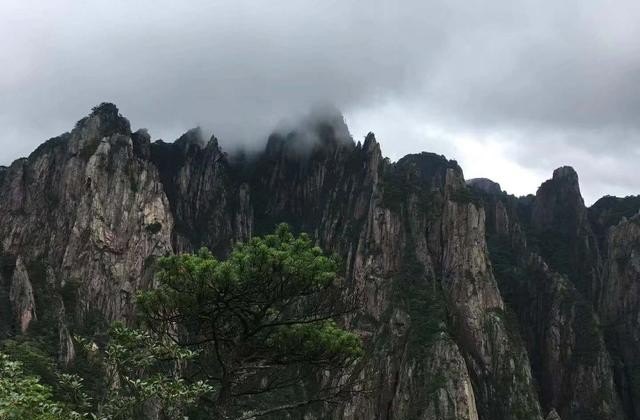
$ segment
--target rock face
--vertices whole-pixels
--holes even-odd
[[[608,229],[606,246],[608,257],[604,272],[604,289],[600,305],[603,320],[607,328],[609,343],[616,362],[615,366],[618,382],[627,410],[637,418],[640,414],[640,379],[638,368],[640,360],[640,295],[640,215],[636,215],[629,219],[622,218],[620,222]]]
[[[470,187],[477,189],[489,194],[501,194],[502,190],[500,184],[486,178],[474,178],[466,181],[466,184]]]
[[[149,258],[171,252],[170,236],[173,229],[173,220],[157,169],[150,161],[150,140],[143,132],[131,133],[128,121],[120,116],[114,105],[104,105],[94,109],[92,114],[79,122],[72,132],[50,140],[42,145],[26,159],[17,160],[7,170],[0,189],[0,243],[4,254],[17,259],[13,275],[11,296],[21,293],[20,316],[15,322],[21,329],[32,322],[37,312],[39,321],[64,328],[68,325],[132,319],[134,312],[131,300],[136,290],[149,285],[150,277],[144,272]],[[33,288],[35,311],[30,308],[29,297],[29,280]]]
[[[542,185],[535,196],[517,198],[506,195],[489,194],[482,190],[475,189],[488,214],[488,239],[490,255],[502,294],[508,307],[515,315],[530,356],[533,372],[539,387],[539,398],[544,411],[564,419],[603,418],[612,419],[637,418],[626,402],[625,391],[621,386],[619,369],[615,368],[619,352],[610,343],[607,323],[604,319],[602,299],[609,299],[616,291],[623,294],[622,287],[611,282],[602,271],[602,265],[611,265],[611,259],[600,257],[612,254],[600,246],[595,232],[606,230],[590,221],[597,219],[584,205],[579,189],[577,176],[572,168],[564,167],[555,171],[552,179]],[[598,214],[613,213],[600,208]],[[624,241],[615,238],[614,243],[623,245]]]
[[[541,185],[537,193],[531,211],[530,225],[533,231],[539,252],[551,265],[561,272],[567,274],[578,288],[589,297],[594,297],[598,295],[601,289],[599,274],[601,267],[600,254],[595,236],[590,225],[586,208],[580,192],[577,173],[570,167],[562,167],[555,170],[552,178]]]
[[[636,360],[636,342],[613,354],[600,319],[627,318],[614,337],[636,337],[638,271],[631,255],[626,266],[618,256],[625,249],[637,247],[639,235],[626,219],[608,232],[607,251],[602,251],[598,234],[610,226],[596,228],[582,200],[575,171],[561,167],[534,197],[512,198],[489,180],[465,181],[458,163],[431,153],[408,155],[394,164],[383,158],[374,134],[355,144],[339,114],[326,115],[289,132],[272,134],[262,153],[226,155],[215,138],[205,142],[199,129],[189,131],[174,143],[151,142],[146,131],[131,132],[129,123],[112,104],[102,104],[68,133],[48,141],[29,156],[0,171],[0,305],[0,334],[5,336],[49,326],[55,329],[61,364],[74,360],[73,331],[90,331],[111,320],[134,321],[134,291],[153,286],[150,264],[155,256],[207,247],[221,257],[228,253],[235,242],[270,231],[281,221],[314,235],[319,245],[343,258],[347,282],[362,296],[363,307],[345,322],[363,336],[368,353],[358,374],[374,392],[355,396],[350,402],[320,414],[320,418],[349,419],[483,419],[635,419],[630,364]],[[553,253],[547,249],[548,238],[552,238]]]
[[[8,169],[8,168],[4,166],[0,166],[0,183],[2,183],[4,177]]]
[[[22,333],[26,332],[32,320],[36,320],[35,305],[33,290],[28,274],[21,257],[18,257],[11,281],[9,295],[9,301],[12,308],[14,318],[19,331]]]
[[[234,241],[249,238],[251,231],[250,209],[244,201],[243,189],[239,189],[235,195],[230,195],[231,191],[237,189],[230,177],[229,165],[226,157],[220,149],[214,137],[205,145],[200,129],[195,129],[186,133],[173,144],[158,142],[152,145],[150,157],[152,162],[158,169],[164,192],[168,200],[175,224],[172,234],[173,248],[179,251],[189,250],[195,247],[206,246],[220,255],[229,250]]]

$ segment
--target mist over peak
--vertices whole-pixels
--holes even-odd
[[[51,134],[64,132],[88,108],[104,97],[118,104],[122,113],[154,136],[172,142],[193,126],[201,126],[207,140],[213,132],[226,150],[259,150],[283,118],[299,119],[315,103],[333,103],[343,112],[353,138],[361,138],[374,130],[386,152],[395,159],[417,150],[430,150],[457,158],[472,177],[490,177],[515,194],[530,191],[554,168],[568,163],[580,172],[588,202],[609,191],[622,196],[636,192],[635,163],[640,156],[638,110],[639,26],[640,8],[629,0],[612,7],[601,2],[573,0],[543,8],[528,0],[482,4],[476,2],[444,1],[360,4],[352,1],[319,3],[306,0],[268,3],[194,1],[178,4],[170,1],[78,5],[68,0],[57,0],[37,8],[24,1],[6,0],[0,6],[0,34],[6,40],[0,72],[0,117],[2,154],[0,164],[6,165],[19,156],[25,156]],[[133,25],[128,23],[131,16],[145,16]]]

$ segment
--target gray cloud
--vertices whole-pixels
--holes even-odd
[[[69,129],[94,105],[105,100],[116,102],[135,127],[148,127],[152,137],[172,140],[192,126],[201,125],[215,133],[226,146],[260,144],[281,119],[304,115],[312,104],[330,102],[343,110],[356,138],[371,130],[378,132],[384,151],[394,158],[409,151],[434,150],[460,160],[468,175],[479,176],[489,173],[516,193],[532,192],[532,184],[549,176],[554,166],[567,163],[577,166],[588,201],[607,192],[621,194],[640,192],[633,170],[640,153],[640,4],[631,0],[605,3],[588,0],[573,0],[564,2],[451,0],[390,2],[376,1],[189,1],[98,1],[90,2],[5,0],[0,6],[0,36],[4,41],[0,54],[0,165],[30,152],[39,142]],[[468,153],[472,145],[490,145],[505,156],[479,156]],[[496,162],[513,162],[497,172]]]

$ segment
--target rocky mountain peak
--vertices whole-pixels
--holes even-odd
[[[335,107],[315,107],[307,116],[293,124],[289,123],[283,124],[274,131],[268,138],[266,149],[266,154],[272,156],[282,154],[296,158],[302,156],[307,156],[311,153],[316,152],[332,154],[339,149],[356,147],[343,116]]]
[[[212,135],[206,145],[206,148],[211,149],[215,149],[219,150],[220,148],[219,142],[217,138],[213,135]]]
[[[542,198],[546,197],[556,199],[563,201],[573,201],[577,200],[583,203],[579,185],[579,177],[575,170],[569,166],[563,166],[554,170],[552,178],[544,182],[539,188],[535,195]]]
[[[554,180],[572,183],[578,184],[578,175],[574,168],[570,166],[563,166],[554,170],[553,175]]]
[[[605,228],[615,225],[624,217],[628,219],[632,217],[640,212],[640,195],[636,196],[618,197],[608,195],[601,198],[592,205],[589,209],[590,216],[595,223]]]
[[[204,135],[202,130],[200,127],[196,127],[189,130],[181,136],[175,141],[175,145],[184,150],[194,147],[198,149],[202,149],[205,145]]]
[[[398,170],[405,175],[408,179],[421,184],[428,185],[438,188],[448,187],[456,190],[464,188],[464,180],[462,170],[455,160],[448,160],[445,156],[427,152],[423,152],[418,154],[410,154],[400,159],[395,165]]]
[[[466,181],[467,186],[477,189],[489,194],[501,194],[502,190],[500,184],[491,180],[487,178],[474,178]]]
[[[369,132],[366,136],[364,142],[362,146],[364,151],[368,151],[373,149],[374,147],[378,147],[379,149],[379,145],[377,141],[373,132]]]
[[[313,126],[320,127],[325,126],[333,129],[337,138],[343,140],[349,140],[351,137],[343,115],[338,108],[332,105],[321,105],[313,107],[310,113],[302,120],[301,125]]]
[[[554,170],[552,179],[545,181],[539,188],[536,194],[537,209],[537,213],[540,218],[538,221],[543,224],[550,221],[548,216],[560,212],[566,215],[579,213],[583,214],[586,210],[579,186],[579,177],[575,170],[569,166],[564,166]]]
[[[120,117],[119,110],[115,104],[107,102],[103,102],[98,105],[93,107],[90,116],[98,116],[106,118],[110,118],[114,119]]]
[[[104,137],[108,137],[114,134],[131,135],[131,129],[129,121],[119,113],[117,106],[111,103],[104,102],[92,108],[91,114],[86,118],[79,121],[78,125],[82,127],[91,126],[95,126]]]
[[[542,255],[554,270],[567,275],[575,284],[580,291],[590,298],[596,299],[600,287],[597,283],[597,274],[600,269],[601,260],[596,238],[589,220],[588,214],[580,190],[577,174],[573,168],[566,166],[554,170],[553,178],[543,183],[537,191],[532,210],[532,226],[536,234],[539,249]]]
[[[122,144],[127,143],[132,134],[130,124],[128,120],[120,114],[118,109],[114,104],[105,102],[93,108],[91,113],[77,122],[74,128],[69,135],[60,136],[59,141],[69,142],[68,152],[87,161],[95,152],[103,140],[113,138],[114,143],[118,143]]]
[[[599,241],[602,248],[606,250],[606,243],[607,233],[610,227],[614,226],[626,219],[632,218],[640,213],[640,195],[636,196],[618,197],[608,195],[601,198],[592,205],[588,210],[588,216],[594,231]]]

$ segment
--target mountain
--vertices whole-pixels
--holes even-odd
[[[606,197],[587,209],[581,196],[577,173],[570,167],[558,168],[534,195],[517,198],[502,191],[499,185],[485,179],[466,181],[457,162],[432,153],[411,154],[393,163],[383,157],[373,133],[355,144],[340,114],[327,115],[288,132],[271,134],[263,151],[252,154],[226,154],[213,137],[207,142],[197,128],[172,143],[151,142],[146,130],[131,131],[130,125],[113,104],[101,104],[69,132],[45,142],[29,156],[0,169],[0,339],[26,334],[46,340],[62,365],[72,363],[75,356],[73,333],[93,334],[113,320],[135,323],[134,293],[153,286],[153,262],[156,257],[206,247],[223,258],[235,243],[272,230],[279,221],[312,235],[320,246],[342,258],[345,280],[362,298],[362,307],[344,322],[363,337],[367,351],[360,374],[372,392],[307,418],[360,419],[528,419],[639,419],[640,415],[640,220],[638,197]]]

